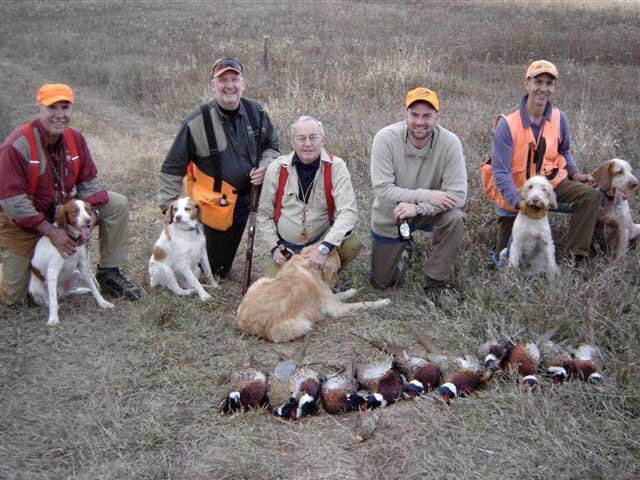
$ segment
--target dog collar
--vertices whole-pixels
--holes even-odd
[[[545,217],[547,213],[547,209],[535,209],[531,207],[528,205],[524,205],[524,206],[520,208],[520,213],[531,218],[536,219],[540,219]]]

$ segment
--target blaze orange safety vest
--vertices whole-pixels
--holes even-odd
[[[27,140],[29,149],[28,189],[26,194],[30,197],[34,197],[37,190],[40,166],[41,162],[36,138],[31,124],[27,123],[20,126],[21,132]],[[65,128],[63,132],[64,142],[66,154],[70,156],[73,167],[74,186],[79,176],[79,156],[77,147],[72,133],[69,128]]]
[[[545,176],[554,188],[567,177],[566,160],[558,151],[558,146],[561,141],[560,124],[560,111],[553,107],[550,121],[544,121],[539,138],[534,138],[532,128],[524,128],[522,121],[520,110],[516,110],[505,117],[511,133],[513,146],[512,161],[512,175],[515,185],[519,190],[529,177],[536,175]],[[514,212],[518,211],[501,195],[496,186],[491,167],[491,159],[481,165],[481,169],[484,193],[500,208]],[[544,137],[546,148],[539,169],[535,162],[536,152],[540,145],[540,137]]]

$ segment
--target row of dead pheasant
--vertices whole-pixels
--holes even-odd
[[[535,388],[539,385],[538,374],[542,374],[554,383],[562,383],[570,378],[577,378],[602,389],[603,354],[593,341],[592,327],[577,348],[570,350],[552,341],[555,329],[549,331],[537,342],[516,342],[523,331],[501,340],[493,339],[486,342],[478,349],[478,356],[450,356],[438,351],[428,335],[412,331],[418,345],[407,349],[386,341],[376,340],[355,335],[379,350],[377,354],[363,360],[352,359],[351,367],[323,377],[310,365],[304,365],[303,360],[310,336],[306,338],[303,347],[291,358],[281,358],[269,380],[265,374],[251,365],[250,360],[230,375],[231,392],[220,404],[221,413],[231,413],[247,409],[269,407],[276,416],[294,420],[319,413],[319,401],[327,413],[332,414],[368,410],[389,405],[401,399],[411,399],[429,392],[435,392],[435,396],[448,404],[455,398],[469,396],[495,376],[503,375],[518,376],[524,388]]]

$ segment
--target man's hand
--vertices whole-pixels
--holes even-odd
[[[398,223],[402,220],[406,218],[414,218],[417,214],[416,208],[416,204],[405,202],[401,202],[396,205],[393,212],[395,218],[395,222]]]
[[[318,248],[315,248],[308,252],[305,256],[309,263],[312,268],[319,269],[323,268],[327,261],[329,255],[322,254]]]
[[[590,174],[586,174],[578,172],[577,172],[570,176],[571,180],[583,183],[588,185],[592,187],[593,187],[597,186],[593,178]]]
[[[252,169],[250,173],[250,179],[252,184],[255,185],[261,185],[264,179],[266,171],[266,167],[259,167]]]
[[[283,265],[287,260],[287,259],[284,255],[281,247],[277,247],[274,251],[273,256],[274,261],[279,265]],[[287,251],[291,254],[292,255],[294,255],[292,251],[286,248],[283,249]]]
[[[67,234],[66,230],[54,227],[48,232],[47,236],[51,242],[61,254],[63,256],[68,256],[73,255],[76,251],[76,244]]]
[[[443,191],[435,190],[428,191],[429,192],[427,201],[435,207],[441,208],[445,210],[449,210],[455,206],[455,199],[448,193]]]

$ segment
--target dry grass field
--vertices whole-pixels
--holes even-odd
[[[68,82],[77,90],[74,125],[85,134],[105,184],[129,197],[131,209],[130,277],[146,288],[142,301],[118,301],[114,310],[100,311],[88,296],[62,303],[60,326],[49,328],[45,308],[0,308],[0,479],[448,479],[631,479],[640,477],[640,249],[631,250],[625,261],[611,264],[601,256],[588,268],[562,264],[562,277],[552,285],[525,278],[507,278],[489,267],[494,212],[480,190],[478,166],[489,150],[494,115],[512,110],[522,96],[522,73],[531,60],[543,57],[556,63],[561,73],[556,103],[567,113],[572,130],[574,156],[585,171],[614,156],[625,158],[640,172],[640,5],[636,2],[462,2],[379,2],[27,1],[0,1],[0,137],[33,115],[34,91],[44,82]],[[550,327],[559,325],[558,340],[576,343],[586,318],[588,298],[594,302],[596,338],[606,353],[606,394],[578,381],[524,392],[513,381],[493,381],[477,395],[446,407],[429,397],[382,409],[380,426],[370,440],[360,445],[353,440],[357,414],[334,417],[324,414],[295,423],[280,421],[262,411],[220,417],[216,407],[227,390],[227,374],[249,351],[263,370],[272,370],[278,358],[270,343],[241,336],[234,326],[244,255],[240,252],[231,277],[209,304],[148,288],[147,261],[163,223],[155,202],[155,176],[185,113],[208,98],[207,73],[212,60],[223,55],[237,55],[246,66],[246,95],[265,104],[287,150],[290,144],[289,124],[301,114],[312,114],[324,122],[331,151],[347,160],[357,190],[361,219],[358,230],[367,248],[341,278],[344,287],[358,287],[361,300],[380,296],[368,284],[369,210],[372,199],[369,172],[370,141],[380,128],[401,118],[405,92],[421,84],[433,88],[440,96],[443,126],[458,134],[464,146],[470,182],[465,243],[456,268],[455,285],[460,294],[438,308],[423,299],[419,262],[408,273],[405,286],[388,292],[394,307],[354,318],[321,323],[310,342],[307,360],[321,366],[347,364],[353,349],[364,354],[370,348],[350,335],[351,331],[411,344],[405,325],[428,331],[442,348],[453,353],[473,352],[487,336],[528,327],[524,338],[534,340]],[[566,228],[566,218],[558,214],[551,219],[558,237]],[[637,222],[640,217],[640,194],[629,199]],[[429,237],[417,237],[420,252],[429,249]],[[258,275],[265,255],[258,251],[255,264]],[[301,344],[296,342],[279,347],[288,354]]]

